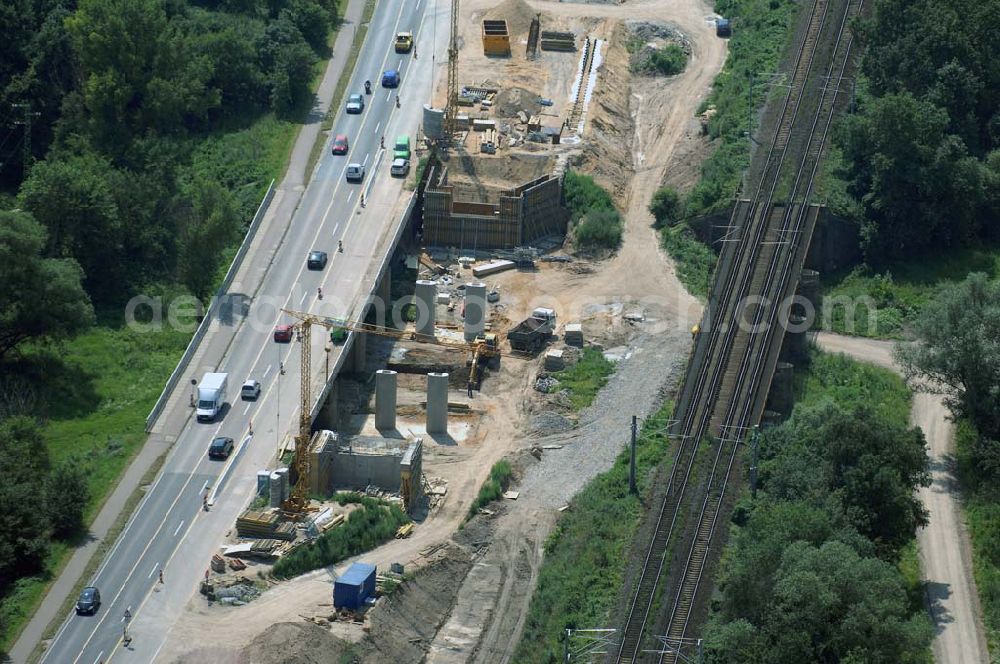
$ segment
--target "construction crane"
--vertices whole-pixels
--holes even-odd
[[[299,424],[298,433],[295,438],[295,447],[293,465],[297,478],[289,497],[282,505],[282,509],[287,513],[294,515],[302,515],[308,511],[309,497],[309,459],[308,448],[311,441],[311,411],[312,407],[310,382],[311,374],[311,330],[312,316],[307,314],[294,326],[301,342],[300,361],[300,395]]]
[[[458,35],[459,0],[451,0],[451,17],[450,38],[448,51],[447,96],[444,121],[445,136],[450,139],[458,130],[456,119],[458,95],[457,86]]]

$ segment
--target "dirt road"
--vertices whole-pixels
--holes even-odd
[[[926,599],[936,632],[933,648],[935,661],[939,664],[965,664],[989,661],[978,595],[972,570],[970,545],[954,472],[954,431],[941,397],[936,394],[914,394],[910,422],[923,430],[929,447],[932,484],[920,490],[919,495],[929,514],[929,524],[917,532],[922,574],[927,584]],[[898,371],[891,357],[892,343],[888,342],[820,333],[817,338],[820,347],[826,351],[843,353],[856,359]]]

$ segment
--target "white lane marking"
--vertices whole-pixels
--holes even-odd
[[[339,230],[340,222],[339,223],[338,221],[333,230],[332,235],[336,235],[338,228]]]
[[[246,415],[250,408],[252,404],[250,403],[249,402],[243,412],[244,415]]]
[[[182,520],[175,531],[174,532],[173,536],[176,537],[179,531],[180,531],[186,521]]]
[[[94,660],[94,664],[98,664],[102,660],[104,652],[105,651],[101,651],[97,658]]]
[[[376,126],[375,131],[376,135],[378,133],[381,126],[381,122],[379,122]]]
[[[151,577],[157,570],[159,566],[159,562],[158,562],[156,563],[155,563],[149,574],[146,578],[151,578]]]
[[[348,195],[347,200],[350,201],[353,196],[354,192],[355,193],[353,189]]]
[[[364,160],[362,163],[362,164],[366,166],[369,158],[370,157],[370,153],[366,153]]]
[[[400,58],[397,67],[397,71],[401,71],[402,70],[403,60],[404,59]]]
[[[203,493],[208,487],[208,481],[206,480],[203,485],[199,492],[199,493]]]
[[[308,294],[308,291],[304,291],[302,297],[300,298],[299,305],[301,305],[303,301],[304,301]]]
[[[273,367],[273,364],[269,364],[265,371],[264,372],[263,377],[266,377],[270,371]]]

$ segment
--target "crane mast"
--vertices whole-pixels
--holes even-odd
[[[451,17],[450,38],[448,51],[447,98],[445,111],[444,126],[446,136],[450,137],[459,129],[456,125],[458,90],[457,89],[458,30],[459,0],[451,0]]]

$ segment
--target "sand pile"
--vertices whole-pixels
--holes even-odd
[[[526,38],[532,20],[537,13],[523,0],[505,0],[485,13],[484,19],[493,20],[506,20],[512,45],[521,39]]]

